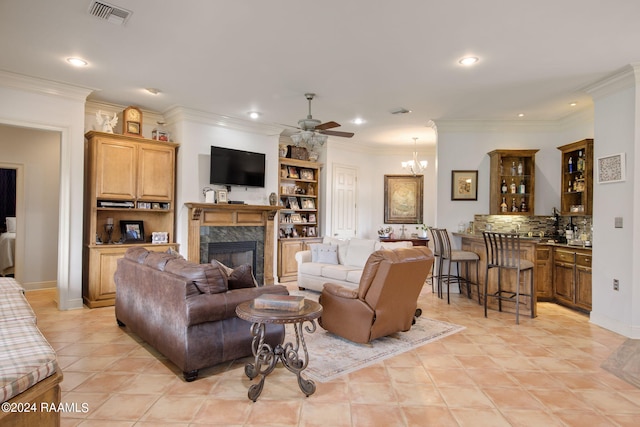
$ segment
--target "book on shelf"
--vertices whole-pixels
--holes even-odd
[[[298,312],[304,307],[304,297],[302,296],[271,294],[265,294],[258,297],[253,300],[253,307],[256,309],[265,309]]]

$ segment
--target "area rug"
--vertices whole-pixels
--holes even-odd
[[[318,326],[315,332],[310,334],[305,332],[305,339],[309,353],[309,363],[304,373],[307,378],[320,382],[328,382],[343,375],[350,373],[410,350],[459,332],[465,327],[420,316],[409,331],[397,333],[377,339],[368,344],[357,344],[330,333]],[[304,295],[308,298],[317,300],[317,293],[298,291],[293,293]],[[286,342],[295,341],[292,328],[288,327],[287,331]]]
[[[634,386],[640,388],[640,340],[634,339],[628,339],[606,360],[602,363],[601,367]]]

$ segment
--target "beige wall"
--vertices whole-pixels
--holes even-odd
[[[58,224],[59,214],[60,136],[59,132],[38,130],[0,124],[0,163],[20,164],[23,175],[23,196],[24,216],[18,217],[19,229],[24,233],[19,233],[16,250],[16,278],[28,289],[47,287],[55,287],[57,274]]]

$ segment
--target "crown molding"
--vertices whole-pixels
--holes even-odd
[[[285,128],[284,126],[244,119],[192,109],[181,106],[173,106],[163,112],[164,116],[169,123],[184,121],[199,123],[219,127],[271,136],[280,135]]]
[[[633,63],[623,67],[595,82],[582,88],[583,91],[591,95],[594,99],[598,99],[616,92],[636,86],[640,84],[640,63]]]
[[[87,101],[85,104],[85,114],[93,116],[99,111],[110,114],[115,113],[121,114],[124,109],[128,107],[128,105],[122,105],[99,101]],[[155,111],[141,109],[143,116],[143,123],[148,125],[150,120],[154,125],[159,121],[166,121],[165,117],[162,114]]]
[[[40,94],[64,98],[75,101],[86,102],[86,98],[97,89],[63,83],[24,75],[0,70],[0,86],[27,91]]]

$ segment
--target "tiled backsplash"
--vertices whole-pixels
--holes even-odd
[[[555,234],[554,219],[553,215],[540,216],[510,215],[474,215],[473,232],[478,233],[490,229],[497,232],[513,232],[519,230],[520,233],[531,233],[537,237],[542,231],[545,236],[551,236]],[[577,216],[573,218],[573,223],[581,227],[585,226],[585,219],[587,229],[590,229],[592,222],[592,216]],[[559,230],[564,230],[571,217],[567,216],[559,216]]]

